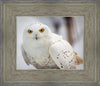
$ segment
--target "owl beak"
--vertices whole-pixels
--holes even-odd
[[[37,34],[35,34],[35,39],[38,40]]]

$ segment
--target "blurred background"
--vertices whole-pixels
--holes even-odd
[[[16,62],[17,60],[16,64],[17,62],[16,66],[18,66],[15,68],[20,69],[34,69],[36,68],[31,65],[26,65],[25,61],[24,60],[22,55],[21,48],[22,40],[23,32],[26,26],[31,24],[35,22],[40,22],[49,26],[52,32],[60,35],[67,41],[71,44],[74,50],[75,51],[79,54],[77,55],[84,59],[83,56],[83,39],[84,23],[84,18],[83,16],[67,17],[32,17],[22,16],[18,16],[16,17],[17,23],[16,21],[17,25],[17,56],[16,60],[17,58]],[[77,68],[78,69],[84,69],[83,64],[82,65],[78,65]]]

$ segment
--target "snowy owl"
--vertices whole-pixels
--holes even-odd
[[[62,39],[62,37],[56,34],[51,32],[50,28],[48,26],[38,22],[39,23],[36,23],[29,25],[24,29],[23,36],[23,42],[21,47],[22,49],[22,54],[27,65],[31,64],[32,65],[36,67],[37,69],[41,68],[39,69],[47,69],[45,68],[52,69],[66,69],[64,70],[72,69],[76,69],[76,65],[82,64],[83,62],[83,60],[78,56],[77,55],[77,54],[73,49],[71,45],[66,41]]]

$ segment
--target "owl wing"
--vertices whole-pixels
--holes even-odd
[[[37,68],[41,68],[41,66],[37,64],[33,58],[29,56],[28,56],[23,47],[22,45],[21,47],[22,53],[24,60],[28,66],[30,64]]]
[[[30,64],[29,57],[28,59],[27,54],[24,49],[23,46],[21,46],[22,54],[25,61],[28,66]]]
[[[49,49],[49,52],[53,60],[57,66],[61,69],[76,69],[75,63],[74,52],[73,54],[73,49],[70,44],[66,41],[65,40],[61,40],[51,45]]]

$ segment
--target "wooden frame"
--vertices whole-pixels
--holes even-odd
[[[75,2],[67,1],[50,2],[42,1],[37,2],[35,1],[11,1],[3,1],[2,4],[2,21],[1,25],[2,25],[1,29],[2,37],[1,45],[2,49],[1,54],[2,60],[1,58],[2,75],[1,80],[2,78],[2,84],[32,84],[30,85],[37,84],[66,84],[73,85],[77,84],[79,85],[90,84],[95,85],[100,84],[99,79],[99,38],[98,40],[99,34],[99,30],[98,7],[98,2],[94,1],[88,1],[90,2],[84,1],[79,1]],[[16,16],[84,16],[85,21],[84,28],[84,70],[49,70],[51,69],[45,70],[47,69],[42,70],[38,69],[39,70],[16,70],[16,36]]]

